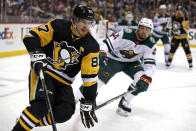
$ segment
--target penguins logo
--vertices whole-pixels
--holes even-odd
[[[80,62],[78,60],[78,58],[82,52],[81,53],[81,49],[80,48],[80,52],[77,52],[79,51],[74,48],[76,47],[70,46],[69,47],[66,41],[62,41],[61,43],[55,42],[54,43],[55,48],[53,58],[54,58],[52,63],[55,68],[59,70],[65,70],[68,65],[78,64],[76,63]],[[81,48],[82,48],[83,47],[79,47]]]
[[[180,23],[179,23],[175,21],[174,20],[173,27],[174,31],[176,31],[180,29]]]

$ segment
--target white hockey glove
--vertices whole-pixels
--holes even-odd
[[[46,67],[47,64],[46,55],[42,50],[37,50],[29,53],[30,55],[31,66],[37,76],[39,76],[39,73],[42,68],[43,70],[45,66]]]
[[[80,113],[82,122],[85,127],[89,128],[94,126],[94,122],[92,121],[98,122],[98,120],[95,114],[94,109],[95,105],[94,102],[90,101],[88,101],[82,98],[80,101]]]

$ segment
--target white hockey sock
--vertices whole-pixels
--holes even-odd
[[[164,44],[164,49],[165,61],[168,61],[168,58],[170,50],[170,45],[168,44]]]
[[[134,95],[130,93],[128,93],[128,94],[124,96],[125,101],[126,99],[126,105],[124,102],[123,105],[127,106],[127,104],[131,106],[131,104],[130,104],[133,99],[134,99],[135,95]]]

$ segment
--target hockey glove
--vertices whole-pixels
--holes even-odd
[[[100,50],[99,53],[100,57],[103,62],[106,67],[108,63],[107,54],[104,50]]]
[[[39,73],[42,68],[43,70],[45,66],[46,67],[47,64],[46,55],[42,50],[37,50],[29,53],[30,55],[31,67],[34,71],[37,76],[39,76]]]
[[[142,75],[136,84],[137,91],[136,89],[135,93],[134,91],[133,94],[136,95],[141,92],[147,91],[148,88],[152,80],[151,78],[145,75]]]
[[[94,126],[94,122],[92,121],[98,122],[98,120],[95,114],[94,109],[95,105],[92,101],[88,101],[83,98],[80,100],[80,113],[82,122],[85,127],[89,128]]]

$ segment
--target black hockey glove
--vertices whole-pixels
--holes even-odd
[[[47,64],[46,55],[42,50],[37,50],[29,53],[30,55],[31,66],[37,76],[39,76],[39,73],[42,68],[43,70],[45,66],[46,67]]]
[[[141,92],[147,91],[148,88],[152,80],[151,78],[145,75],[142,75],[136,84],[136,88],[137,88],[135,92],[132,93],[135,95],[136,95]]]
[[[95,105],[92,101],[88,101],[83,98],[80,100],[80,113],[82,122],[85,127],[89,128],[94,126],[94,122],[92,121],[98,122],[98,120],[95,114],[94,109]]]

